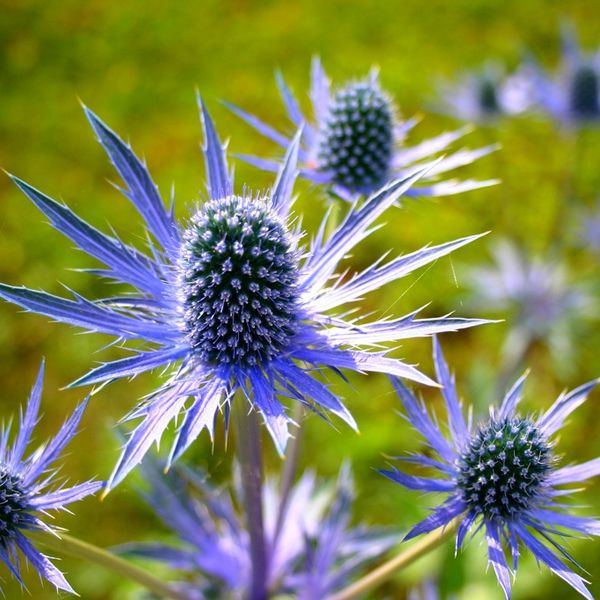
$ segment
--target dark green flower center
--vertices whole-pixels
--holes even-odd
[[[373,191],[384,183],[389,171],[393,147],[393,120],[391,104],[379,87],[372,82],[351,83],[339,90],[331,101],[326,118],[321,125],[318,153],[318,165],[320,170],[330,172],[335,183],[351,190],[366,193]]]
[[[550,447],[536,426],[529,419],[514,418],[498,421],[492,421],[477,432],[459,459],[459,470],[458,483],[463,499],[472,509],[490,519],[499,518],[511,518],[530,507],[537,497],[550,467],[551,457]]]
[[[599,91],[599,85],[598,76],[595,70],[592,66],[586,65],[580,67],[575,71],[572,82],[570,102],[571,110],[575,116],[583,118],[592,118],[600,116]]]
[[[483,77],[479,83],[479,104],[482,112],[490,115],[500,112],[500,106],[498,100],[496,83],[489,77]]]
[[[180,256],[180,294],[183,307],[183,321],[190,345],[201,360],[209,364],[251,366],[267,362],[286,348],[297,329],[297,256],[292,250],[288,232],[279,217],[263,201],[233,195],[226,198],[209,201],[193,218],[185,233]]]
[[[4,542],[14,537],[17,530],[27,522],[27,498],[22,488],[21,478],[10,473],[6,467],[0,465],[0,543]]]

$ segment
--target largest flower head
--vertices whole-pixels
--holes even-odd
[[[174,418],[184,413],[169,460],[179,457],[205,427],[211,434],[218,409],[228,406],[238,389],[261,415],[281,454],[285,450],[290,420],[278,394],[298,400],[320,414],[330,410],[355,428],[354,420],[339,399],[311,373],[322,367],[383,372],[429,384],[433,381],[405,362],[364,348],[371,345],[471,326],[482,321],[451,318],[417,320],[415,312],[399,319],[370,322],[347,321],[331,311],[470,242],[476,235],[422,250],[384,263],[382,259],[359,275],[328,285],[340,260],[372,231],[373,222],[418,179],[419,174],[392,183],[361,204],[352,206],[341,224],[325,239],[325,221],[310,250],[298,249],[299,231],[288,223],[300,136],[294,138],[272,189],[263,195],[235,194],[222,146],[210,117],[202,106],[209,197],[184,224],[176,224],[172,212],[167,211],[145,167],[119,137],[86,108],[89,121],[126,185],[125,195],[141,213],[154,240],[147,254],[91,227],[67,208],[18,179],[13,179],[56,228],[109,268],[99,273],[136,289],[129,295],[93,301],[77,296],[72,300],[24,288],[0,285],[0,297],[33,311],[88,330],[107,333],[125,341],[142,340],[152,347],[94,369],[74,384],[97,384],[164,366],[177,365],[169,380],[130,414],[129,419],[142,419],[128,440],[109,483],[114,486],[133,468]]]
[[[369,194],[388,182],[404,177],[427,164],[432,167],[419,184],[406,192],[411,196],[443,196],[490,185],[496,181],[440,181],[438,177],[458,167],[466,165],[494,150],[495,145],[475,150],[459,150],[433,165],[432,158],[466,134],[469,128],[446,133],[411,147],[404,145],[407,134],[416,125],[417,119],[403,120],[398,118],[392,99],[380,86],[377,70],[372,70],[367,79],[351,82],[331,92],[329,81],[318,58],[313,59],[310,95],[314,117],[312,124],[305,117],[292,93],[280,74],[276,79],[293,128],[303,125],[302,142],[299,152],[301,163],[301,175],[319,184],[330,184],[336,194],[351,201],[361,194]],[[229,108],[263,135],[285,148],[290,144],[290,138],[238,107],[228,104]],[[242,159],[263,169],[277,171],[279,167],[278,162],[253,156],[241,155]]]
[[[559,542],[560,538],[574,534],[600,535],[600,521],[591,518],[573,515],[563,500],[566,493],[574,492],[561,486],[579,483],[600,474],[600,457],[578,465],[559,467],[554,450],[555,436],[571,413],[584,402],[588,394],[599,381],[594,380],[562,395],[540,417],[522,416],[517,412],[525,377],[521,377],[508,392],[499,407],[491,409],[489,418],[474,426],[464,419],[453,377],[450,373],[439,344],[434,341],[434,358],[446,405],[450,439],[445,438],[438,424],[431,418],[423,404],[399,380],[394,383],[410,422],[422,435],[435,456],[409,456],[405,460],[437,471],[436,477],[413,476],[395,468],[381,473],[409,489],[446,494],[446,500],[406,535],[408,539],[448,525],[456,518],[459,522],[456,539],[456,549],[461,547],[470,530],[485,529],[489,561],[507,598],[511,591],[511,570],[516,574],[520,544],[529,549],[540,562],[544,564],[586,598],[593,600],[583,579],[560,560],[561,556],[576,565],[569,553]],[[507,560],[504,547],[508,548],[512,561],[512,570]],[[543,541],[549,541],[557,552],[553,552]]]

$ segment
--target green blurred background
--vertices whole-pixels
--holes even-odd
[[[489,58],[515,65],[529,47],[550,67],[559,59],[559,23],[570,20],[588,49],[600,45],[600,4],[588,1],[482,0],[371,2],[308,0],[300,2],[240,1],[166,2],[67,1],[41,2],[0,0],[0,166],[67,203],[79,214],[102,229],[110,223],[123,238],[143,245],[141,224],[133,209],[107,182],[116,178],[83,117],[78,98],[90,106],[144,156],[165,198],[174,182],[180,217],[205,191],[194,89],[200,89],[223,136],[230,136],[232,150],[268,154],[276,150],[218,104],[226,98],[275,123],[285,121],[272,74],[279,67],[306,107],[310,56],[318,53],[335,82],[362,75],[375,63],[380,65],[383,85],[393,94],[404,116],[425,115],[410,139],[414,143],[460,124],[429,110],[437,78],[451,78]],[[471,148],[499,141],[504,148],[461,172],[462,177],[501,178],[503,185],[449,198],[411,202],[387,215],[387,225],[354,253],[354,264],[360,269],[389,247],[399,252],[491,229],[490,240],[507,234],[535,253],[574,239],[574,223],[559,217],[566,201],[568,215],[595,204],[600,186],[600,130],[583,130],[577,139],[579,162],[573,161],[573,142],[550,120],[516,117],[477,130],[466,140]],[[358,495],[355,516],[362,521],[407,527],[423,516],[432,501],[393,485],[372,471],[385,464],[382,452],[393,455],[418,448],[419,441],[395,411],[399,407],[384,377],[351,377],[352,386],[340,387],[360,426],[360,436],[341,426],[337,431],[313,417],[307,424],[302,464],[327,478],[335,475],[343,458],[354,464]],[[0,375],[5,419],[25,401],[41,356],[48,360],[43,419],[37,438],[53,433],[84,392],[57,391],[99,361],[122,355],[118,349],[99,350],[109,338],[84,334],[0,304]],[[74,271],[91,263],[49,225],[3,175],[0,179],[0,281],[61,293],[65,284],[90,297],[101,297],[109,288],[91,276]],[[468,316],[464,268],[489,261],[486,239],[366,299],[365,310],[406,312],[429,301],[428,316],[451,311]],[[155,382],[146,375],[134,381],[114,384],[95,396],[85,416],[83,433],[73,442],[64,470],[72,482],[91,476],[107,477],[119,453],[113,425]],[[76,515],[60,515],[56,522],[82,538],[103,546],[139,539],[154,540],[169,537],[137,496],[138,479],[133,475],[101,503],[92,498],[75,506]],[[371,598],[403,598],[408,588],[425,575],[439,577],[444,593],[471,600],[502,597],[493,575],[486,572],[483,546],[475,539],[455,561],[450,544],[416,564]],[[492,399],[500,348],[509,323],[444,336],[443,344],[466,400],[482,412]],[[574,386],[600,373],[599,328],[592,323],[577,340],[572,368],[557,374],[546,350],[537,347],[528,359],[533,369],[525,405],[533,411],[547,406],[565,386]],[[65,557],[60,564],[84,600],[132,599],[140,590],[102,570]],[[600,454],[600,394],[595,393],[561,436],[560,450],[572,460],[586,460]],[[515,587],[515,598],[572,598],[576,593],[525,557]],[[219,482],[227,477],[230,461],[219,438],[213,451],[204,437],[186,458],[208,469]],[[326,205],[323,196],[301,183],[297,210],[312,233]],[[581,248],[567,251],[573,280],[596,282],[599,264],[593,254]],[[584,540],[567,544],[590,572],[592,581],[600,580],[600,545]],[[405,344],[398,353],[431,374],[430,343],[425,340]],[[265,188],[272,178],[242,164],[235,165],[237,182]],[[26,577],[33,599],[55,598],[55,592],[31,573]],[[599,514],[598,485],[590,485],[583,499],[589,514]],[[2,568],[6,598],[21,596]],[[438,394],[424,389],[428,403],[439,406]],[[281,466],[268,444],[269,469]]]

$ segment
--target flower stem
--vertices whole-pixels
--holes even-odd
[[[40,530],[27,532],[28,537],[38,543],[61,554],[78,558],[103,567],[123,577],[140,584],[161,598],[172,600],[191,600],[186,594],[177,591],[161,580],[151,575],[143,569],[106,550],[65,534],[61,533],[59,537],[48,532]]]
[[[453,535],[456,531],[460,522],[456,519],[443,528],[439,528],[422,537],[419,541],[406,550],[401,552],[396,556],[372,571],[354,583],[331,596],[326,600],[351,600],[360,596],[389,580],[396,572],[403,569],[439,546]]]
[[[280,504],[279,504],[274,537],[272,547],[275,549],[281,533],[285,520],[290,495],[298,467],[304,419],[304,406],[298,401],[294,406],[292,418],[299,425],[296,429],[295,434],[288,445],[281,481],[280,494]]]
[[[248,600],[267,600],[267,581],[268,561],[265,537],[262,504],[262,496],[263,474],[261,450],[260,426],[255,409],[250,410],[245,398],[240,394],[233,402],[233,415],[236,437],[236,448],[241,470],[244,506],[250,540],[252,564],[252,579],[248,596]]]

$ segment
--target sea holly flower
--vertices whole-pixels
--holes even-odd
[[[503,349],[504,359],[507,364],[519,362],[532,343],[539,342],[547,344],[558,366],[565,367],[565,356],[572,355],[573,347],[571,340],[574,326],[583,319],[596,317],[595,302],[582,283],[574,283],[569,279],[567,265],[553,257],[541,258],[530,258],[513,243],[503,239],[492,248],[495,265],[488,267],[477,267],[470,270],[467,277],[473,292],[473,304],[492,313],[510,315],[509,330]]]
[[[425,467],[432,467],[437,473],[435,477],[414,476],[396,468],[380,472],[408,489],[446,494],[446,498],[427,518],[410,530],[405,539],[409,539],[447,525],[455,519],[459,520],[456,541],[457,550],[462,546],[466,536],[473,528],[484,529],[488,548],[488,559],[507,598],[511,590],[511,572],[516,573],[520,545],[529,549],[539,562],[543,563],[586,598],[592,599],[583,579],[561,561],[561,557],[575,563],[559,541],[565,535],[600,535],[600,520],[574,515],[564,501],[564,495],[578,491],[561,486],[579,483],[600,474],[600,457],[574,466],[559,466],[560,457],[555,453],[555,437],[569,415],[584,402],[588,394],[597,384],[598,380],[591,381],[568,393],[563,393],[546,412],[538,416],[521,416],[517,410],[526,376],[521,377],[505,396],[500,406],[492,408],[489,417],[473,425],[464,419],[455,384],[438,343],[434,339],[434,360],[448,415],[449,440],[443,435],[441,429],[415,395],[396,378],[393,382],[410,422],[425,439],[429,448],[436,456],[412,456],[399,459]],[[505,547],[511,557],[512,567],[508,564]]]
[[[517,115],[525,112],[533,107],[536,97],[533,74],[529,65],[524,65],[512,74],[506,74],[503,68],[497,65],[488,65],[479,72],[471,72],[466,74],[455,83],[445,83],[440,86],[441,111],[464,120],[481,122],[492,121],[502,116]]]
[[[324,485],[310,472],[305,473],[289,491],[284,502],[278,480],[267,479],[264,486],[263,509],[268,556],[268,588],[272,594],[288,594],[295,598],[309,600],[324,597],[347,584],[358,571],[399,541],[398,536],[387,530],[351,525],[351,509],[355,494],[349,469],[344,466],[335,485]],[[202,597],[244,597],[251,584],[251,559],[250,538],[245,521],[236,508],[241,502],[242,490],[237,480],[229,491],[211,485],[203,473],[184,467],[176,467],[165,476],[157,464],[147,460],[142,467],[142,473],[151,488],[144,496],[148,503],[177,539],[176,543],[151,542],[126,544],[117,549],[121,553],[161,562],[178,571],[187,581],[180,586]]]
[[[263,418],[280,454],[284,452],[291,420],[277,396],[295,399],[325,417],[328,410],[355,428],[355,421],[337,396],[313,375],[323,368],[387,373],[432,385],[432,380],[404,361],[384,355],[382,343],[470,327],[484,321],[457,318],[417,319],[418,310],[401,318],[368,322],[344,319],[338,308],[455,250],[479,237],[467,237],[375,264],[353,277],[333,277],[339,262],[373,230],[373,222],[420,178],[421,172],[389,184],[360,204],[352,204],[343,220],[325,240],[326,218],[310,249],[299,248],[300,233],[290,216],[300,136],[293,140],[273,187],[267,194],[236,193],[214,125],[202,104],[201,111],[206,143],[204,151],[208,180],[208,198],[185,223],[175,223],[172,211],[166,210],[145,166],[117,136],[89,110],[85,109],[93,128],[127,187],[123,192],[143,216],[152,240],[146,254],[88,225],[63,204],[57,202],[15,177],[14,181],[59,231],[72,239],[81,249],[104,263],[108,269],[94,272],[135,288],[131,294],[92,301],[75,294],[73,300],[25,288],[0,285],[0,297],[29,310],[75,326],[115,336],[118,340],[147,342],[150,348],[102,365],[76,381],[74,385],[99,384],[161,367],[174,366],[170,379],[129,414],[127,419],[142,419],[128,439],[106,489],[121,481],[178,415],[184,414],[169,460],[178,458],[206,427],[211,435],[218,410],[228,411],[233,395],[239,390]]]
[[[314,119],[312,123],[305,117],[281,74],[277,74],[277,83],[290,120],[295,128],[303,126],[299,156],[302,176],[318,184],[328,184],[338,196],[352,201],[362,194],[369,194],[393,180],[405,177],[426,165],[431,167],[419,183],[406,192],[406,196],[443,196],[491,185],[496,181],[439,181],[439,176],[472,162],[497,148],[490,146],[472,151],[462,149],[447,156],[444,160],[434,163],[432,159],[470,131],[464,128],[453,132],[448,132],[414,146],[404,146],[405,138],[416,123],[415,119],[404,121],[399,118],[392,99],[380,86],[377,70],[372,70],[367,79],[349,82],[335,91],[330,91],[330,83],[317,57],[312,63],[312,80],[310,94]],[[291,139],[256,117],[231,104],[225,103],[231,110],[259,132],[284,148],[288,147]],[[238,155],[244,160],[262,169],[278,172],[280,162],[247,155]]]
[[[25,411],[21,413],[18,431],[10,443],[11,423],[2,427],[0,437],[0,558],[14,577],[22,584],[19,551],[40,575],[58,589],[75,593],[63,575],[52,562],[33,545],[27,536],[27,532],[38,530],[46,531],[59,536],[61,529],[45,520],[51,510],[67,510],[66,506],[98,491],[103,484],[97,481],[91,481],[66,488],[65,482],[57,482],[58,469],[56,463],[66,446],[75,435],[88,400],[80,404],[62,426],[54,438],[26,456],[33,432],[38,422],[43,383],[44,367],[42,362]]]
[[[536,89],[538,93],[538,101],[542,108],[552,117],[558,121],[570,125],[583,124],[600,121],[600,49],[592,54],[586,54],[580,48],[575,35],[571,29],[563,28],[562,58],[557,77],[551,77],[538,66],[534,66],[536,73]]]

